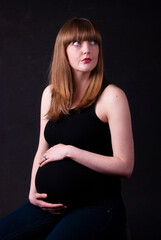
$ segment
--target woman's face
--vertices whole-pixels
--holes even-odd
[[[69,63],[72,69],[75,73],[78,72],[91,72],[96,66],[98,61],[99,49],[99,45],[94,41],[73,41],[75,42],[71,42],[67,47],[66,51]]]

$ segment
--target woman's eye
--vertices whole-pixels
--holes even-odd
[[[74,45],[76,46],[81,45],[81,42],[77,41],[74,41],[73,44]]]
[[[92,45],[96,45],[98,43],[94,40],[92,41],[91,42]]]

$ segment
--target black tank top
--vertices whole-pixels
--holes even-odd
[[[99,173],[88,168],[68,158],[62,160],[49,163],[38,169],[36,177],[36,188],[39,193],[47,193],[48,197],[47,201],[54,203],[62,203],[73,206],[76,205],[92,204],[105,198],[112,198],[120,193],[120,180],[118,177]],[[85,150],[104,155],[113,156],[110,131],[108,124],[101,121],[97,116],[95,112],[95,108],[96,102],[89,107],[84,109],[80,113],[74,109],[69,111],[69,115],[66,115],[56,122],[52,121],[47,122],[44,133],[46,141],[47,141],[50,147],[60,143],[74,146]]]

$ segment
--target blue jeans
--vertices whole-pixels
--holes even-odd
[[[53,215],[45,211],[40,208],[35,206],[28,202],[20,208],[4,218],[0,219],[0,239],[3,240],[21,240],[79,240],[99,240],[120,239],[125,239],[124,234],[125,234],[126,224],[125,209],[123,204],[121,198],[116,198],[118,199],[103,200],[97,204],[89,206],[80,207],[66,210],[64,214],[58,215]]]

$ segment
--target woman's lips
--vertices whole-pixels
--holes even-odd
[[[89,58],[85,58],[81,61],[87,63],[91,62],[91,59]]]

